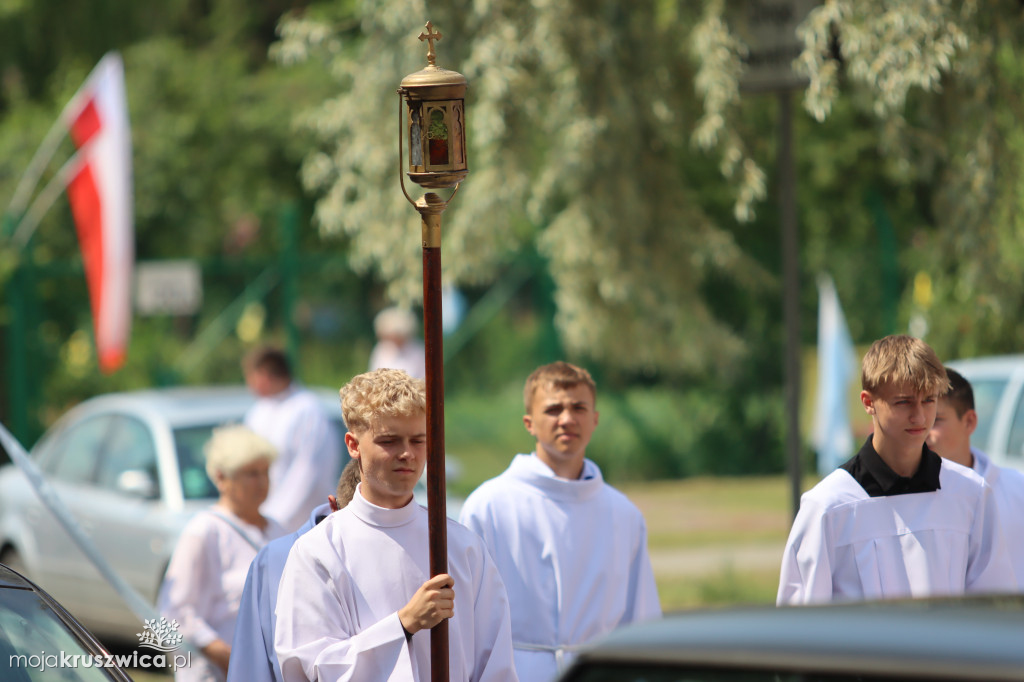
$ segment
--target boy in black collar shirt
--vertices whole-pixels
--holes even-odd
[[[968,468],[941,459],[924,445],[935,418],[938,396],[949,388],[946,372],[933,350],[920,339],[899,335],[876,340],[863,359],[861,401],[873,424],[873,432],[857,455],[804,494],[784,554],[777,601],[780,605],[864,599],[879,599],[1014,590],[1016,584],[989,490],[983,479]]]

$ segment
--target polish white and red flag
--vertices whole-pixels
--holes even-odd
[[[131,139],[125,90],[123,61],[118,53],[108,53],[101,60],[62,113],[62,120],[68,128],[77,152],[73,160],[67,190],[82,254],[90,301],[99,366],[103,372],[113,372],[123,364],[126,355],[131,325],[131,291],[134,263],[134,244]]]

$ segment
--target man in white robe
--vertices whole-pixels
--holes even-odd
[[[339,480],[336,496],[329,496],[328,502],[315,509],[307,522],[299,530],[270,542],[259,551],[249,567],[234,632],[227,682],[282,682],[280,667],[274,648],[274,612],[280,580],[287,557],[296,540],[333,512],[346,505],[351,499],[359,480],[358,462],[351,460]]]
[[[931,347],[918,339],[901,335],[882,338],[871,346],[862,363],[862,404],[872,419],[874,431],[856,456],[804,494],[784,552],[777,603],[781,605],[1003,591],[1016,584],[988,485],[974,471],[940,458],[924,444],[934,421],[938,397],[949,385],[944,369]]]
[[[271,490],[260,511],[276,520],[289,532],[297,530],[333,490],[340,469],[341,443],[328,414],[315,394],[294,381],[287,358],[281,350],[267,347],[255,349],[246,356],[242,364],[247,386],[257,399],[244,418],[245,424],[275,445],[279,455],[270,471]]]
[[[972,469],[985,479],[992,491],[1003,532],[1020,590],[1024,590],[1024,472],[994,465],[986,453],[970,446],[970,439],[979,422],[975,407],[973,390],[968,380],[955,370],[946,368],[951,387],[939,400],[935,422],[928,438],[928,446],[940,456]]]
[[[297,540],[287,560],[280,583],[276,610],[275,647],[284,680],[379,681],[430,681],[430,628],[448,618],[449,678],[452,682],[504,682],[517,679],[513,665],[507,595],[497,570],[480,538],[451,520],[447,524],[448,573],[430,577],[427,511],[413,501],[413,489],[425,465],[426,421],[424,383],[399,370],[382,369],[357,376],[342,389],[342,410],[349,431],[345,439],[351,456],[359,462],[362,480],[351,502]]]
[[[459,520],[483,538],[500,571],[511,601],[512,632],[516,669],[521,681],[542,682],[552,679],[568,664],[576,648],[625,624],[662,615],[647,548],[646,524],[640,511],[621,493],[603,481],[599,467],[584,456],[598,419],[595,384],[586,370],[561,361],[538,368],[527,381],[524,393],[526,430],[537,440],[534,454],[518,454],[504,473],[480,486],[465,502]]]

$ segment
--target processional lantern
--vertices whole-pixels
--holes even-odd
[[[445,499],[444,396],[441,277],[441,216],[468,172],[465,138],[464,98],[468,83],[463,74],[437,67],[434,43],[443,37],[428,21],[418,39],[427,42],[427,67],[402,79],[398,90],[400,111],[399,134],[399,177],[403,194],[421,215],[421,239],[423,255],[423,293],[427,420],[427,499],[431,577],[447,572],[447,519]],[[431,632],[431,682],[448,682],[448,621],[443,619]],[[403,175],[406,171],[411,181],[427,189],[452,189],[446,200],[431,191],[414,201],[406,190]],[[403,140],[408,140],[408,160],[403,159]]]
[[[404,77],[397,92],[405,102],[405,126],[409,146],[408,163],[408,176],[412,182],[431,189],[456,187],[468,173],[466,153],[464,98],[468,83],[464,75],[437,66],[434,42],[442,39],[442,33],[434,31],[431,22],[426,22],[426,32],[419,34],[419,39],[428,42],[427,65],[424,69]]]

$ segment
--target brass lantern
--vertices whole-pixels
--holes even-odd
[[[456,187],[468,173],[466,154],[464,96],[469,83],[462,74],[438,67],[435,62],[434,41],[442,39],[442,34],[434,31],[431,22],[426,22],[426,32],[419,35],[419,39],[428,41],[427,67],[404,78],[397,92],[406,105],[406,126],[409,144],[408,177],[415,183],[430,189]],[[400,132],[400,150],[402,144]]]

